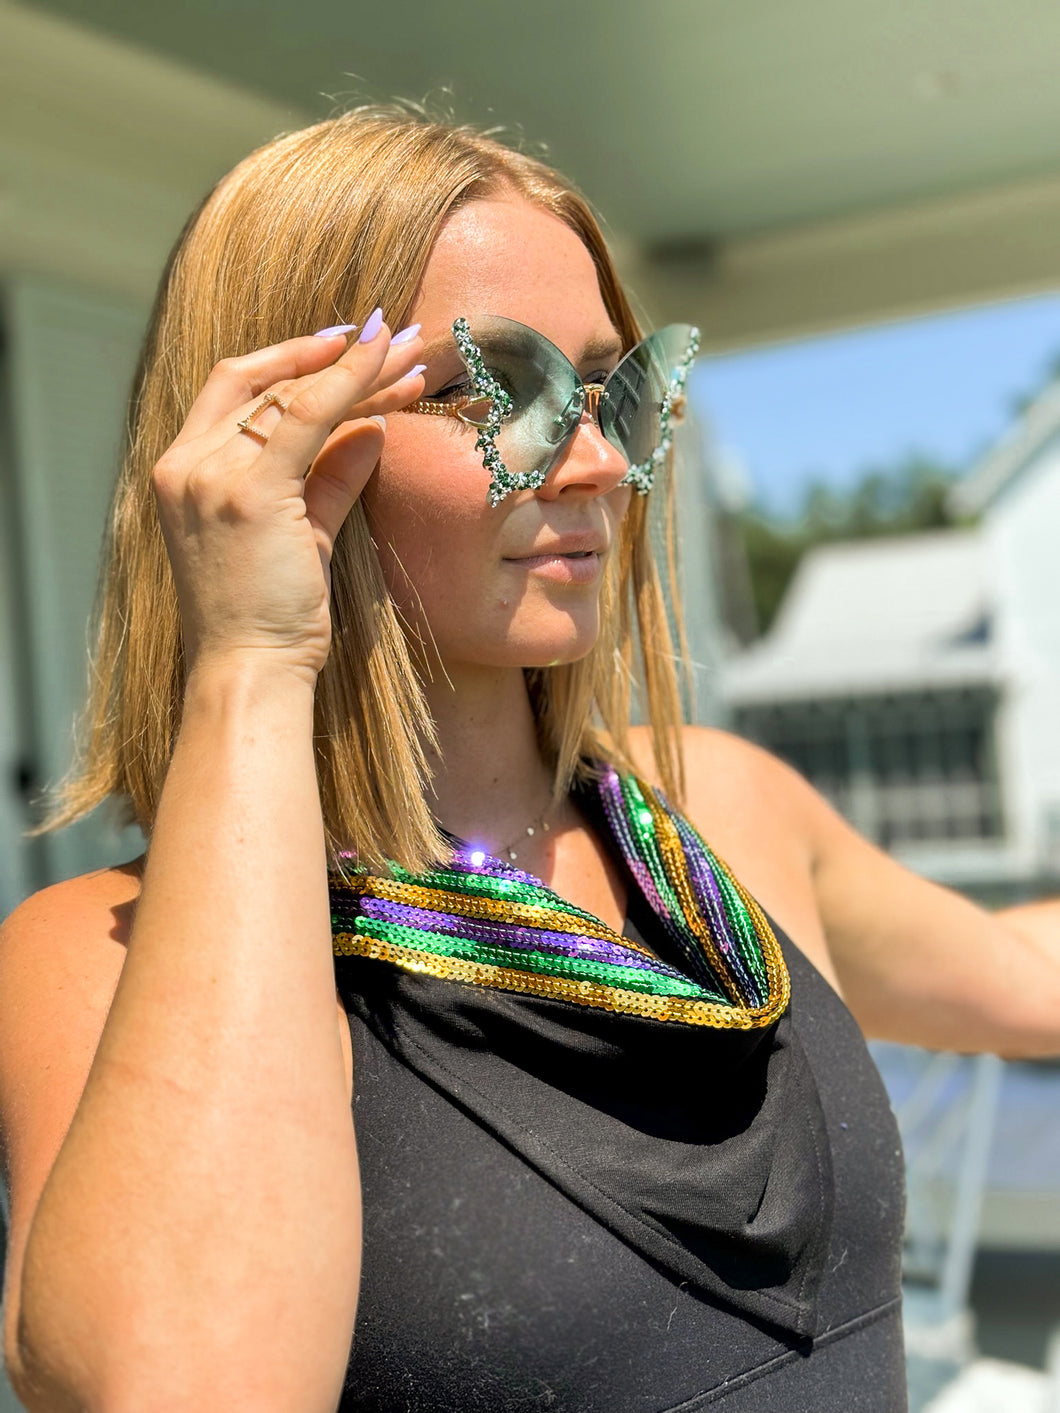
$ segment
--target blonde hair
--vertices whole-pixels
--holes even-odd
[[[131,400],[126,449],[116,491],[101,585],[98,632],[80,758],[45,828],[70,823],[110,796],[122,798],[145,831],[152,823],[181,720],[185,667],[176,595],[151,489],[151,470],[178,432],[210,370],[219,360],[339,322],[361,322],[379,304],[395,329],[407,322],[436,237],[447,216],[468,201],[511,192],[554,214],[577,233],[595,261],[604,303],[627,349],[641,337],[596,221],[585,201],[547,165],[471,128],[430,120],[400,107],[361,108],[279,138],[251,154],[221,181],[189,221],[169,261],[153,311]],[[325,827],[332,854],[351,849],[364,866],[384,870],[389,859],[420,870],[445,849],[425,799],[429,775],[423,745],[434,732],[411,650],[387,589],[362,507],[356,504],[336,542],[332,578],[333,642],[316,694],[316,751]],[[641,686],[661,782],[674,799],[681,797],[680,700],[667,613],[649,541],[647,502],[634,495],[606,583],[602,635],[587,657],[567,665],[526,671],[529,692],[557,798],[589,770],[588,757],[605,757],[628,769],[634,662],[640,656]]]

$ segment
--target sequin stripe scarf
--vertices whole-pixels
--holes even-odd
[[[616,933],[598,919],[569,903],[533,876],[461,842],[449,866],[415,875],[395,865],[388,880],[357,871],[331,877],[333,945],[337,956],[362,956],[387,961],[411,972],[683,1024],[747,1030],[769,1026],[786,1008],[791,988],[779,944],[761,909],[686,819],[645,782],[607,766],[596,784],[605,818],[629,870],[686,965],[681,970],[662,962],[644,945]]]

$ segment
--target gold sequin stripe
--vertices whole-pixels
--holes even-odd
[[[749,913],[759,940],[770,997],[776,996],[780,1011],[786,1006],[790,998],[790,978],[783,954],[774,932],[759,904],[735,876],[730,868],[711,850],[711,856],[737,894]]]
[[[717,947],[712,933],[702,916],[688,871],[685,853],[675,826],[661,805],[654,791],[645,785],[642,792],[652,816],[657,844],[673,888],[683,911],[687,926],[699,940],[717,976],[729,997],[737,1005],[746,1004],[732,978],[730,966]]]
[[[654,961],[658,960],[649,948],[614,932],[601,922],[539,906],[426,888],[416,885],[366,877],[363,885],[350,889],[361,897],[366,895],[431,911],[447,913],[481,921],[490,921],[527,926],[535,929],[585,936],[619,945]]]
[[[729,969],[718,954],[712,935],[706,931],[696,904],[683,848],[675,826],[663,810],[654,791],[644,785],[644,792],[655,823],[657,839],[669,865],[678,896],[690,927],[703,944],[727,992],[737,1004],[743,1004],[730,978]],[[790,1000],[790,979],[781,949],[772,928],[758,904],[723,861],[711,850],[713,860],[735,890],[750,914],[758,936],[766,972],[769,999],[763,1007],[750,1009],[750,1013],[766,1016],[771,1020],[782,1013]]]
[[[776,1016],[786,1008],[790,999],[790,976],[778,941],[760,906],[721,860],[715,855],[716,860],[734,887],[750,913],[760,939],[771,999],[770,1006]]]
[[[335,951],[342,956],[358,955],[393,963],[408,971],[425,973],[438,978],[572,1002],[591,1007],[660,1020],[716,1028],[747,1030],[762,1028],[774,1020],[774,1010],[735,1009],[714,1003],[677,997],[658,997],[592,982],[528,973],[510,968],[429,954],[376,939],[345,932],[334,934]]]

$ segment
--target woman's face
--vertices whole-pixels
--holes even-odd
[[[486,499],[490,477],[475,446],[476,430],[454,418],[401,413],[388,416],[385,448],[378,470],[363,492],[363,501],[390,590],[406,618],[434,643],[447,669],[476,666],[540,666],[576,660],[591,649],[599,633],[604,563],[614,549],[632,489],[619,485],[628,464],[586,415],[542,488],[513,492],[492,509]],[[592,258],[576,234],[553,215],[515,199],[473,201],[452,215],[435,243],[412,318],[422,324],[427,398],[467,377],[450,332],[454,318],[500,315],[537,329],[563,351],[585,381],[601,382],[621,358],[622,344],[603,303]]]

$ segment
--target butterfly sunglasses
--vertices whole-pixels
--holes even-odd
[[[540,488],[574,435],[583,415],[588,412],[607,441],[623,454],[630,467],[620,484],[632,484],[640,494],[647,494],[672,445],[672,426],[683,414],[685,384],[699,345],[699,330],[690,325],[670,325],[648,336],[629,351],[602,383],[585,384],[564,353],[535,329],[499,316],[485,316],[471,327],[463,317],[452,323],[454,341],[468,374],[468,385],[453,390],[454,396],[423,398],[402,411],[452,417],[479,430],[476,445],[491,476],[488,497],[492,507],[514,490]]]

